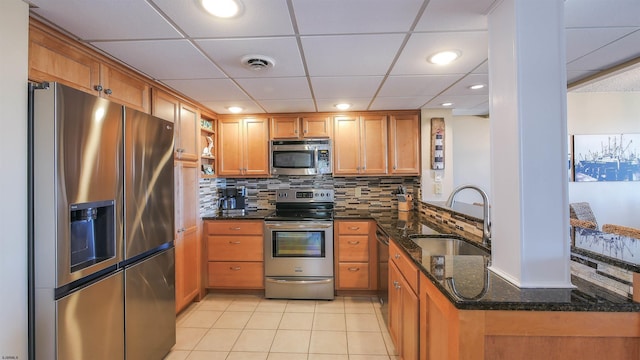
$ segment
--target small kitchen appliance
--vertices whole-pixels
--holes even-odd
[[[319,189],[302,189],[298,190],[277,190],[276,195],[276,212],[265,219],[265,298],[302,299],[319,299],[332,300],[334,296],[333,227],[334,191]]]
[[[245,210],[246,206],[246,187],[230,187],[228,188],[223,188],[219,189],[218,208],[219,212],[226,214],[231,214],[235,213],[239,214],[243,214]]]
[[[272,140],[270,144],[270,162],[271,174],[276,175],[320,175],[332,173],[331,154],[331,139],[307,139],[305,140]]]

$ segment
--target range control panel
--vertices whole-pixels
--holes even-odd
[[[287,189],[283,190],[276,190],[276,203],[281,202],[334,202],[334,190],[330,189],[308,189],[304,190],[302,189],[298,190],[292,189]]]

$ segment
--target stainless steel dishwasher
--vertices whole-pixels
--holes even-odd
[[[378,296],[381,306],[381,312],[386,325],[388,326],[388,269],[389,247],[389,236],[377,225],[376,233],[378,256],[377,262],[378,270]]]

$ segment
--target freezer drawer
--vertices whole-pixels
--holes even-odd
[[[165,251],[125,268],[125,314],[126,332],[125,336],[127,360],[150,359],[162,359],[170,350],[175,343],[176,338],[175,293],[175,248],[170,248]]]
[[[57,312],[57,319],[56,326],[58,341],[57,357],[49,356],[43,353],[37,353],[39,359],[48,359],[83,360],[87,359],[100,360],[124,359],[124,308],[123,304],[124,278],[124,272],[120,271],[116,273],[60,299],[56,302]]]

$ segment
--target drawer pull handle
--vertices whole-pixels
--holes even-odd
[[[236,231],[242,229],[239,227],[232,227],[228,229]]]
[[[400,259],[400,254],[398,253],[395,254],[395,259]]]
[[[357,245],[361,242],[359,241],[348,241],[348,244],[353,245]]]
[[[356,272],[360,270],[360,268],[356,267],[351,267],[347,269],[352,272]]]
[[[352,226],[348,228],[351,230],[358,230],[361,228],[358,226]]]
[[[228,268],[232,271],[237,271],[241,270],[241,267],[240,266],[236,266],[234,267],[230,267]]]
[[[239,241],[229,241],[229,244],[235,245],[236,244],[241,244],[241,242]]]

